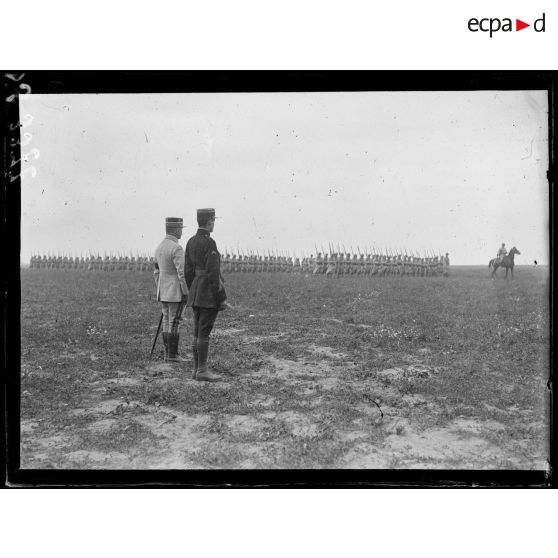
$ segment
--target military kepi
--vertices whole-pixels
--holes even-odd
[[[165,221],[167,227],[183,227],[183,220],[182,218],[174,217],[167,217]]]
[[[197,209],[197,217],[200,218],[210,219],[215,217],[215,209],[213,208],[205,208],[201,209]]]

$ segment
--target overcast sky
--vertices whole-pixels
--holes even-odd
[[[27,261],[32,253],[61,252],[74,255],[110,251],[151,253],[164,235],[164,218],[171,215],[185,218],[183,245],[196,229],[196,207],[215,207],[219,218],[213,235],[222,253],[226,248],[263,251],[273,249],[308,254],[323,246],[368,247],[449,252],[453,264],[487,264],[502,242],[520,249],[516,264],[548,263],[548,164],[547,97],[544,91],[486,91],[482,92],[379,92],[315,93],[28,95],[20,97],[22,122],[30,114],[33,122],[21,131],[29,161],[22,164],[23,171],[33,164],[37,175],[32,179],[29,169],[22,183],[22,261]]]

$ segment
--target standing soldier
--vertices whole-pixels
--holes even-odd
[[[359,265],[358,258],[358,254],[357,254],[353,252],[352,261],[351,259],[350,266],[350,275],[354,275],[358,274]]]
[[[398,276],[403,276],[404,274],[404,269],[403,256],[400,254],[398,254],[397,259],[397,272]]]
[[[183,223],[182,218],[168,217],[166,221],[166,235],[164,239],[157,247],[155,251],[155,257],[156,261],[154,273],[157,284],[157,300],[162,303],[163,323],[163,340],[165,348],[165,360],[172,362],[181,362],[178,355],[179,335],[179,326],[188,290],[184,274],[184,251],[178,242],[182,235]]]
[[[349,252],[346,252],[345,255],[344,274],[346,275],[350,275],[352,270],[351,255]]]
[[[344,254],[343,252],[339,252],[339,254],[336,260],[336,271],[335,276],[338,277],[343,275],[344,271]]]
[[[450,264],[449,253],[446,252],[446,253],[443,259],[443,275],[444,277],[448,277],[449,275],[449,270]]]
[[[312,273],[313,275],[317,275],[317,274],[322,272],[322,263],[323,265],[322,253],[318,251],[318,257],[317,255],[316,260],[313,271],[312,269]]]
[[[336,261],[337,253],[332,253],[329,259],[325,274],[328,279],[335,277],[336,277]]]
[[[371,254],[367,253],[365,258],[363,271],[364,275],[368,277],[371,275],[372,269],[372,265]]]
[[[258,270],[256,269],[257,263],[257,259],[255,255],[254,254],[250,254],[248,268],[248,270],[250,273],[254,273]]]
[[[314,254],[311,254],[307,261],[307,269],[308,273],[313,273],[315,266],[315,258]]]
[[[292,258],[292,256],[288,256],[286,260],[286,271],[287,273],[291,273],[293,270],[293,266],[294,266]]]
[[[364,260],[365,255],[361,253],[358,260],[357,270],[357,274],[360,275],[364,275],[366,272],[366,265],[365,258]]]
[[[306,260],[305,265],[305,273],[309,274],[313,272],[314,264],[314,257],[312,253],[311,255],[306,257],[305,260]]]
[[[208,371],[207,366],[209,343],[209,337],[219,311],[226,309],[226,296],[223,279],[220,272],[220,256],[215,242],[209,235],[214,230],[215,220],[215,209],[197,209],[197,220],[199,228],[196,234],[188,240],[185,253],[185,278],[189,290],[187,306],[192,307],[194,320],[193,331],[193,369],[192,378],[201,381],[218,381],[219,377]]]
[[[378,272],[379,265],[378,260],[378,256],[375,252],[372,254],[371,261],[370,272],[370,276],[375,276]]]

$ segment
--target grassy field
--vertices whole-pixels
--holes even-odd
[[[164,363],[160,343],[152,362],[147,361],[159,316],[150,273],[95,273],[31,270],[22,269],[21,462],[23,468],[203,468],[384,468],[543,469],[548,454],[549,280],[547,268],[517,267],[515,281],[490,280],[486,267],[453,268],[451,278],[344,278],[331,282],[324,278],[274,274],[226,275],[227,289],[232,308],[218,316],[211,347],[210,364],[224,381],[209,385],[190,380],[190,366]],[[188,312],[182,329],[181,352],[189,356],[190,316]]]

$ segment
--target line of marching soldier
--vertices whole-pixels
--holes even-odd
[[[29,268],[34,269],[63,270],[92,271],[106,272],[123,271],[145,272],[152,271],[154,266],[154,258],[146,256],[130,256],[123,257],[109,256],[101,257],[101,255],[84,257],[40,255],[33,255],[30,260]]]
[[[393,255],[334,253],[323,255],[320,251],[316,257],[312,256],[302,258],[287,256],[265,256],[225,254],[222,261],[222,270],[226,273],[244,273],[267,272],[299,273],[335,277],[351,275],[372,276],[440,276],[446,273],[449,266],[449,258],[440,256],[426,257],[418,257],[406,255]]]
[[[225,254],[222,259],[221,268],[223,273],[292,273],[310,275],[324,275],[330,278],[345,276],[415,276],[426,277],[447,275],[449,270],[449,256],[419,257],[399,254],[395,255],[336,253],[326,254],[320,253],[315,256],[300,257],[270,255],[266,256],[256,255]],[[30,261],[30,269],[72,270],[106,272],[123,271],[145,272],[153,270],[155,262],[153,256],[122,257],[110,256],[101,257],[100,255],[87,257],[33,255]]]

